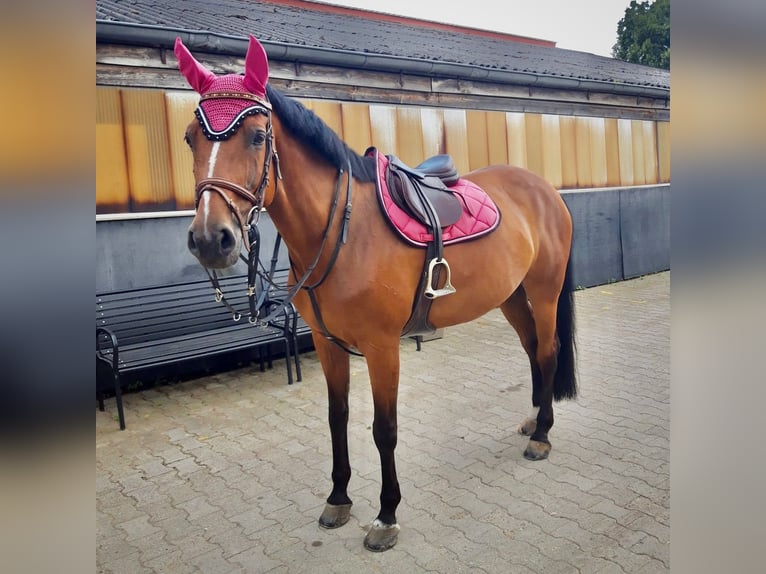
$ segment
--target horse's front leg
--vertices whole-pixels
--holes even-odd
[[[397,442],[397,402],[399,375],[399,341],[397,337],[394,344],[383,349],[377,347],[371,350],[364,350],[370,376],[374,406],[373,436],[380,455],[382,479],[380,499],[381,508],[377,517],[373,522],[364,540],[365,547],[373,551],[384,551],[394,546],[398,540],[399,526],[396,520],[396,509],[401,499],[400,489],[396,473],[394,452]]]
[[[320,526],[327,528],[337,528],[349,521],[352,502],[347,493],[347,488],[351,474],[348,450],[347,430],[349,409],[348,400],[350,373],[350,363],[348,354],[321,335],[314,334],[313,341],[327,382],[328,396],[328,414],[332,445],[333,458],[332,475],[333,487],[319,521]]]

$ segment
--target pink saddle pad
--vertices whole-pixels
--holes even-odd
[[[462,200],[463,212],[458,222],[442,229],[442,242],[447,245],[477,238],[492,232],[498,225],[500,220],[500,212],[490,197],[476,184],[468,180],[461,178],[449,189]],[[394,203],[387,185],[385,175],[388,164],[388,160],[384,154],[380,154],[377,149],[371,148],[366,155],[376,157],[377,181],[376,185],[378,198],[383,212],[403,240],[415,246],[425,246],[434,239],[424,224],[412,218],[403,210]]]

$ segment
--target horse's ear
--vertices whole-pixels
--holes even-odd
[[[266,85],[268,81],[269,71],[268,61],[266,53],[263,47],[260,43],[254,36],[250,35],[248,51],[246,57],[244,85],[249,92],[262,96],[266,95]]]
[[[175,41],[174,52],[178,61],[179,70],[183,73],[192,88],[200,94],[203,94],[214,80],[216,76],[195,59],[188,49],[183,44],[179,36]]]

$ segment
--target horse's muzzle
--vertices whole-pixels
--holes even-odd
[[[204,267],[221,269],[228,267],[236,263],[239,251],[238,237],[231,228],[222,224],[216,224],[201,229],[193,224],[188,230],[187,245],[188,249],[200,262]]]

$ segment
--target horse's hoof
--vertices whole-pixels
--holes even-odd
[[[372,524],[364,540],[364,546],[369,550],[375,552],[381,552],[390,549],[397,543],[400,526],[396,523],[391,525],[383,523],[379,519],[375,519]]]
[[[531,436],[536,429],[536,418],[529,417],[523,420],[519,425],[517,429],[518,433],[525,436]]]
[[[324,528],[331,529],[337,528],[347,523],[350,518],[351,503],[340,505],[334,505],[327,503],[319,519],[319,525]]]
[[[526,459],[536,461],[546,459],[550,453],[551,447],[550,443],[538,441],[530,439],[526,448],[523,454]]]

